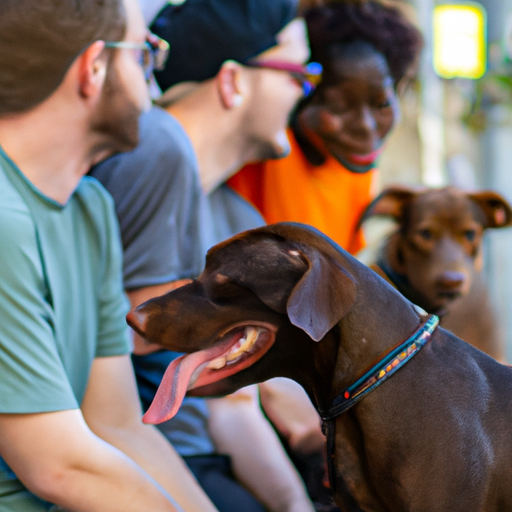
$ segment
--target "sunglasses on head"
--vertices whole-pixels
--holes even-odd
[[[105,41],[105,48],[130,49],[136,51],[136,56],[137,60],[143,69],[146,80],[150,79],[154,70],[162,70],[167,60],[169,52],[169,46],[168,42],[153,34],[149,34],[144,43],[137,43],[125,41]]]
[[[311,62],[305,65],[303,65],[281,61],[256,61],[252,60],[245,63],[246,66],[256,68],[278,70],[287,72],[302,86],[305,97],[312,93],[312,92],[320,82],[322,78],[322,73],[323,69],[321,64],[316,62]]]

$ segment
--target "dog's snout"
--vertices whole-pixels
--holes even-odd
[[[464,273],[455,271],[445,271],[440,275],[436,281],[436,286],[439,294],[448,297],[454,298],[463,294],[464,294],[468,286],[467,278]]]
[[[146,327],[146,315],[144,314],[137,308],[130,311],[126,316],[126,320],[129,326],[135,331],[143,337]]]
[[[455,289],[459,288],[463,285],[465,280],[465,276],[462,272],[450,271],[446,271],[440,276],[437,282],[440,287],[448,289]]]

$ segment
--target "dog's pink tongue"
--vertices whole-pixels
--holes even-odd
[[[143,423],[157,424],[172,418],[177,412],[185,396],[191,379],[195,371],[203,364],[214,358],[223,351],[223,346],[218,346],[182,356],[171,362],[164,375],[150,407],[144,415],[142,419]]]
[[[192,375],[197,368],[202,364],[208,361],[208,354],[204,354],[205,350],[191,354],[182,356],[174,360],[168,367],[164,375],[150,407],[144,415],[142,419],[143,423],[157,424],[172,418],[177,412],[185,396]]]

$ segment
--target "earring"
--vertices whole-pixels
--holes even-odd
[[[233,94],[232,105],[235,108],[239,107],[243,104],[244,100],[244,97],[239,93],[238,93],[234,95]]]

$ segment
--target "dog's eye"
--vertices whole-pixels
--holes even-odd
[[[425,228],[418,231],[418,235],[425,240],[430,240],[433,238],[433,234],[431,230],[427,228]]]
[[[467,230],[464,232],[464,236],[469,242],[473,242],[476,238],[476,231],[474,230]]]

